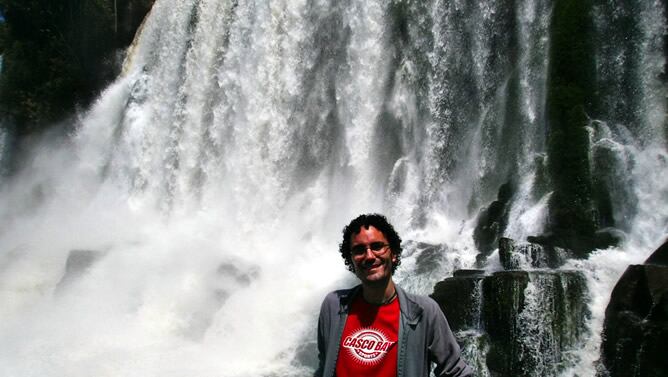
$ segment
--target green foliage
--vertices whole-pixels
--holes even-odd
[[[114,30],[114,17],[113,0],[72,0],[64,1],[42,0],[0,0],[0,5],[6,20],[1,31],[0,41],[3,54],[3,71],[0,77],[0,109],[4,115],[12,117],[16,122],[19,134],[26,134],[37,130],[68,115],[76,104],[87,105],[92,99],[99,87],[111,78],[112,72],[109,61],[110,54],[116,46]]]

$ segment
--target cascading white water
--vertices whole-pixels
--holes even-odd
[[[326,290],[355,283],[336,251],[341,228],[355,215],[369,211],[386,212],[405,239],[443,246],[427,260],[434,265],[425,271],[420,262],[428,249],[408,247],[397,278],[403,286],[424,294],[455,269],[472,267],[477,254],[471,237],[479,209],[493,200],[500,185],[513,177],[518,183],[506,236],[523,239],[542,230],[549,193],[537,198],[531,191],[544,153],[544,114],[550,1],[526,0],[511,8],[503,2],[300,1],[157,0],[127,59],[123,73],[80,118],[76,133],[69,138],[41,142],[16,176],[2,186],[0,204],[0,374],[10,376],[258,376],[308,375],[313,367],[314,330],[318,306]],[[664,89],[658,78],[664,59],[659,45],[665,23],[658,3],[643,1],[647,17],[637,71],[642,108],[635,113],[642,125],[605,126],[626,121],[615,117],[592,121],[594,145],[626,156],[625,179],[613,183],[628,236],[623,247],[596,252],[589,260],[573,262],[566,267],[587,271],[592,297],[591,336],[564,375],[593,376],[603,312],[612,286],[627,264],[640,262],[666,235],[668,217],[665,140],[661,131],[665,116]],[[68,276],[66,265],[73,249],[93,262]],[[599,52],[608,76],[615,77],[614,48],[604,44]],[[397,25],[395,12],[405,12],[406,25]],[[634,129],[629,140],[619,133],[621,129]],[[600,4],[599,15],[617,4]],[[601,15],[598,29],[607,27]]]

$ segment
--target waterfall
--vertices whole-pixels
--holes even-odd
[[[302,0],[157,0],[128,53],[123,72],[76,121],[75,132],[62,138],[43,137],[20,162],[21,168],[0,185],[0,374],[10,376],[307,376],[314,368],[315,328],[320,301],[328,290],[356,284],[337,252],[341,228],[359,212],[385,212],[407,244],[396,279],[407,290],[428,295],[436,282],[477,262],[473,234],[479,212],[495,199],[500,186],[510,182],[514,188],[504,236],[520,240],[545,230],[551,187],[546,175],[546,105],[550,15],[555,0],[488,1]],[[621,246],[594,251],[589,259],[569,261],[563,268],[584,273],[590,295],[585,340],[564,339],[572,349],[568,357],[535,360],[545,375],[594,376],[605,306],[612,287],[628,264],[642,262],[668,234],[668,153],[666,149],[664,55],[665,12],[660,1],[597,0],[594,7],[598,108],[589,118],[590,154],[596,185],[609,193],[609,223],[625,235]],[[538,331],[550,299],[530,294],[541,288],[540,274],[535,276],[525,294],[532,297],[528,331]],[[484,366],[485,344],[466,343],[466,353]],[[545,352],[555,345],[522,343],[522,352]],[[495,252],[484,267],[491,273],[501,268]],[[551,361],[561,363],[564,371],[551,370]],[[0,133],[0,152],[4,152],[5,134]]]

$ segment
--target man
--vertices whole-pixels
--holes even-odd
[[[400,237],[384,216],[376,214],[360,215],[344,228],[340,252],[346,264],[362,283],[351,289],[335,291],[327,295],[322,305],[318,325],[318,340],[319,366],[314,375],[319,377],[374,376],[429,377],[431,362],[435,364],[435,376],[472,376],[472,369],[460,358],[460,349],[439,306],[430,298],[406,293],[393,282],[392,276],[400,262],[402,248]]]

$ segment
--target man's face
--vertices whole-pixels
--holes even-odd
[[[392,277],[392,266],[397,257],[391,251],[387,240],[382,232],[372,226],[367,229],[362,226],[357,234],[352,235],[351,250],[351,257],[356,276],[360,279],[363,284],[385,283]]]

